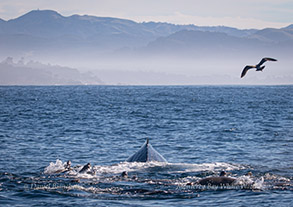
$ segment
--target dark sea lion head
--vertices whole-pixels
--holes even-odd
[[[221,171],[220,174],[220,176],[226,176],[228,174],[224,171]]]
[[[87,170],[91,168],[91,164],[89,163],[87,163],[79,172],[79,173],[83,173],[87,171]]]
[[[249,172],[245,175],[251,177],[253,176],[252,172]]]
[[[123,171],[121,174],[121,177],[125,178],[129,176],[128,175],[127,171]]]
[[[88,162],[85,166],[85,170],[90,169],[91,168],[91,164],[89,163]]]
[[[71,166],[71,162],[72,161],[68,160],[65,165],[65,167],[64,165],[65,169],[69,169]]]

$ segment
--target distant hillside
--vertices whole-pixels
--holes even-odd
[[[18,63],[14,63],[12,58],[10,57],[0,63],[0,85],[89,85],[87,84],[95,85],[104,83],[100,79],[89,73],[80,73],[78,70],[66,67],[48,65],[42,64],[38,62],[31,61],[25,64],[21,59]]]
[[[293,29],[273,29],[267,28],[269,29],[265,29],[258,31],[252,35],[249,36],[252,38],[258,39],[260,40],[270,42],[276,42],[276,43],[280,42],[289,41],[293,41]]]
[[[253,34],[257,30],[239,30],[235,28],[225,27],[201,27],[193,25],[177,25],[166,23],[157,23],[153,22],[143,23],[139,23],[129,20],[115,18],[103,17],[73,15],[68,17],[65,17],[54,11],[48,10],[34,10],[26,14],[17,18],[6,21],[0,21],[0,41],[1,47],[0,55],[6,56],[10,55],[14,52],[20,55],[27,53],[35,53],[41,52],[50,54],[59,52],[60,50],[65,51],[69,54],[88,51],[99,52],[99,51],[106,52],[113,51],[124,47],[135,48],[144,46],[158,38],[163,36],[167,36],[179,31],[186,30],[220,32],[233,36],[241,37]],[[4,50],[11,53],[5,53]]]
[[[255,44],[259,44],[259,41],[245,38],[230,36],[224,33],[216,32],[192,31],[183,30],[185,31],[180,31],[166,37],[162,37],[150,43],[146,48],[151,51],[164,52],[170,52],[170,53],[174,52],[178,53],[179,52],[184,52],[188,53],[193,52],[199,53],[215,51],[216,52],[220,50],[222,51],[231,50],[248,49],[255,46]]]
[[[107,17],[99,17],[84,15],[85,16],[75,15],[65,17],[54,11],[50,10],[34,10],[26,14],[15,19],[1,22],[1,29],[0,33],[5,34],[23,34],[41,37],[49,37],[72,36],[79,37],[85,39],[93,39],[97,38],[96,35],[107,35],[137,38],[141,40],[151,40],[148,38],[155,38],[161,36],[166,36],[181,30],[194,30],[203,31],[222,32],[236,36],[245,36],[253,33],[257,30],[240,30],[233,28],[221,26],[222,27],[201,27],[193,25],[177,25],[166,23],[159,23],[151,22],[137,23],[130,20]]]
[[[65,55],[74,59],[79,57],[85,59],[101,58],[115,54],[119,56],[134,51],[135,55],[138,48],[145,49],[152,54],[151,48],[158,50],[166,48],[173,49],[179,47],[179,50],[185,43],[189,48],[192,46],[201,46],[218,47],[220,46],[229,50],[234,47],[241,47],[253,44],[262,45],[269,43],[278,43],[285,40],[290,43],[293,39],[292,25],[281,29],[271,29],[257,30],[253,29],[245,30],[222,26],[212,27],[202,27],[194,25],[178,25],[166,23],[161,23],[149,22],[139,23],[129,20],[117,18],[73,15],[66,18],[53,10],[34,10],[26,14],[17,18],[6,21],[0,20],[0,57],[15,56],[19,57],[23,56],[40,57],[59,57]],[[190,33],[187,31],[195,31]]]
[[[293,24],[290,25],[284,28],[285,29],[293,29]]]
[[[285,29],[264,29],[246,37],[238,37],[219,32],[197,31],[191,31],[185,30],[177,32],[166,37],[161,37],[149,43],[143,50],[156,55],[169,55],[171,54],[181,56],[206,56],[206,57],[214,55],[218,57],[225,56],[240,56],[246,54],[264,54],[268,53],[275,54],[276,52],[284,54],[284,53],[293,52],[293,47],[289,47],[293,44],[293,30]]]

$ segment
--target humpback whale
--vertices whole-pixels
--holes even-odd
[[[272,58],[264,57],[266,58],[262,58],[262,60],[256,65],[246,65],[244,69],[243,69],[241,74],[241,78],[243,78],[249,69],[256,68],[256,71],[261,71],[266,67],[264,66],[260,66],[267,61],[277,61],[276,59]]]
[[[236,179],[231,177],[226,177],[227,173],[224,171],[221,172],[219,177],[210,177],[204,178],[198,181],[198,184],[203,185],[220,186],[224,186],[233,185]]]
[[[167,160],[160,154],[155,150],[149,142],[149,139],[146,140],[146,141],[136,153],[129,157],[126,161],[127,162],[148,162],[152,161],[163,162],[167,162]]]

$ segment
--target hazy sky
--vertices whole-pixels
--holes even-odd
[[[104,16],[124,18],[134,20],[138,22],[146,21],[167,22],[179,24],[193,24],[203,26],[212,26],[219,25],[230,26],[240,28],[260,28],[273,27],[278,28],[286,26],[293,23],[293,0],[0,0],[0,18],[7,20],[18,17],[31,10],[38,9],[50,9],[55,10],[63,15],[68,16],[75,14],[87,14],[97,16]]]

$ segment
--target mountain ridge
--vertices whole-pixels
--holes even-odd
[[[193,69],[195,68],[197,74],[205,75],[214,73],[213,67],[224,69],[226,74],[234,73],[233,69],[251,62],[257,61],[264,56],[277,58],[283,65],[284,71],[288,69],[287,65],[291,65],[290,61],[293,50],[293,24],[280,29],[268,28],[261,30],[254,29],[240,30],[236,28],[223,26],[210,26],[180,25],[158,22],[146,22],[138,23],[131,20],[109,17],[99,17],[88,15],[79,15],[63,16],[56,11],[48,10],[34,10],[14,19],[0,21],[0,60],[9,57],[31,59],[43,62],[48,62],[60,65],[65,65],[72,68],[100,70],[104,71],[109,70],[151,71],[184,74],[194,74]]]
[[[66,35],[70,35],[75,36],[80,39],[89,41],[96,42],[99,37],[95,39],[94,37],[99,35],[104,36],[111,35],[114,39],[119,36],[122,38],[127,36],[128,39],[123,46],[127,46],[132,41],[128,40],[132,38],[134,43],[129,46],[140,46],[162,36],[167,36],[182,30],[206,31],[215,32],[222,32],[231,36],[244,37],[251,35],[262,30],[250,29],[241,30],[236,28],[223,26],[207,26],[185,25],[178,25],[169,23],[153,22],[148,22],[138,23],[132,20],[109,17],[101,17],[86,15],[79,15],[75,14],[67,17],[63,16],[57,12],[52,10],[33,10],[25,14],[14,19],[0,21],[0,34],[23,34],[40,37],[48,37],[52,38],[59,37]],[[291,25],[283,29],[290,29],[293,25]],[[141,44],[136,44],[137,42],[141,42]],[[105,39],[105,37],[101,37],[101,39]]]

